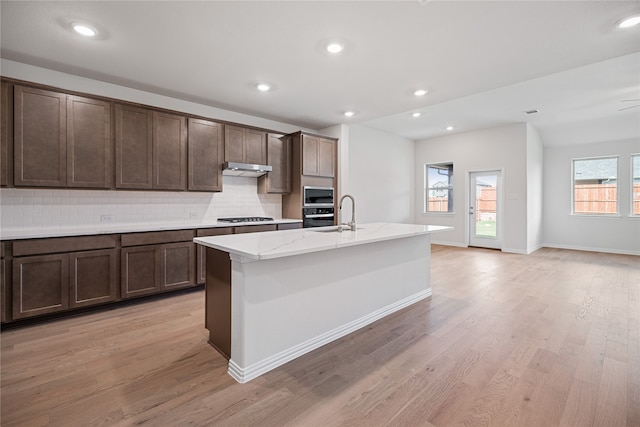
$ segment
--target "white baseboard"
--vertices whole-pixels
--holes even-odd
[[[433,291],[429,288],[373,312],[367,315],[343,325],[283,351],[263,360],[243,368],[232,360],[229,361],[228,372],[234,379],[240,383],[245,383],[257,377],[290,361],[322,346],[338,339],[393,313],[415,303],[431,296]]]
[[[469,246],[468,245],[464,243],[453,242],[447,241],[439,241],[431,239],[431,244],[441,245],[446,246],[461,247],[465,248]]]
[[[546,247],[552,248],[573,250],[608,253],[626,255],[640,255],[640,251],[626,250],[606,248],[589,247],[569,245],[553,244],[546,243],[541,246]]]

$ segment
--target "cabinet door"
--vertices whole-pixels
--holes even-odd
[[[150,110],[131,106],[117,104],[115,108],[116,148],[116,187],[132,189],[151,189],[153,185],[152,165],[153,155],[152,114]]]
[[[66,187],[66,94],[19,86],[14,86],[14,185],[21,186]]]
[[[334,171],[335,145],[335,141],[321,138],[318,138],[318,175],[325,177],[334,177]]]
[[[249,129],[245,129],[245,163],[266,165],[266,133]]]
[[[161,245],[160,249],[161,261],[161,288],[164,290],[176,289],[195,285],[195,244],[191,242],[179,242],[177,243],[167,244]]]
[[[289,138],[274,134],[269,134],[267,140],[267,164],[273,166],[273,171],[259,178],[259,183],[258,188],[260,192],[271,193],[291,193],[291,170],[290,166],[291,152],[291,142]]]
[[[0,322],[7,322],[11,320],[12,313],[10,311],[12,305],[11,302],[11,285],[12,281],[10,272],[11,272],[10,260],[3,258],[0,261]]]
[[[302,135],[302,175],[308,175],[317,176],[319,171],[318,168],[318,146],[319,142],[317,137],[307,136],[309,135]]]
[[[188,146],[189,170],[188,190],[194,191],[222,191],[222,179],[221,164],[223,161],[223,126],[215,122],[204,120],[189,118],[188,123]]]
[[[244,145],[244,128],[226,125],[225,128],[224,155],[225,162],[237,162],[241,163],[245,162]]]
[[[106,250],[70,253],[70,308],[80,307],[113,301],[117,300],[116,250]]]
[[[67,310],[69,305],[68,285],[69,281],[69,254],[50,255],[13,258],[13,320],[17,319]]]
[[[186,157],[187,153],[186,146],[186,118],[182,116],[159,112],[153,112],[153,188],[167,190],[186,190],[186,174],[187,161]]]
[[[122,298],[126,298],[155,293],[160,290],[160,267],[159,250],[157,245],[148,246],[130,247],[121,249],[121,294]]]
[[[68,96],[67,103],[67,187],[110,188],[112,181],[111,103],[74,96]]]
[[[1,98],[0,112],[1,122],[0,145],[0,186],[4,187],[13,185],[13,100],[12,92],[13,88],[8,82],[2,82],[0,90]]]

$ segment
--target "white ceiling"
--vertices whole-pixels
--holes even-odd
[[[640,137],[640,108],[619,109],[638,104],[621,100],[640,98],[640,27],[624,30],[614,28],[617,20],[640,11],[639,1],[435,1],[423,0],[391,1],[246,1],[34,2],[1,0],[0,54],[3,58],[318,130],[339,123],[360,123],[415,140],[441,135],[448,124],[458,132],[508,123],[530,121],[540,132],[545,146]],[[100,30],[97,39],[83,39],[68,28],[71,21],[85,21]],[[323,43],[338,38],[347,46],[341,55],[324,53]],[[276,90],[260,94],[254,86],[257,81],[268,81]],[[412,94],[415,89],[428,88],[429,94],[419,98]],[[527,117],[522,110],[537,109],[541,112]],[[358,113],[350,119],[341,114],[348,109]],[[421,118],[411,118],[410,113],[421,111]]]

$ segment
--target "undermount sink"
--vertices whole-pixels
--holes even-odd
[[[337,233],[339,232],[337,228],[333,228],[329,229],[312,229],[311,231],[315,232],[326,233]],[[350,232],[353,231],[347,228],[342,230],[342,233]],[[356,230],[356,231],[362,229],[361,227],[357,227]]]

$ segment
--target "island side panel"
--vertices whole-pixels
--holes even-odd
[[[233,298],[233,339],[229,373],[240,382],[246,382],[311,350],[341,337],[383,317],[431,295],[430,277],[430,235],[422,235],[288,257],[256,261],[232,256]]]
[[[206,248],[206,274],[205,297],[206,301],[205,312],[205,326],[209,331],[209,343],[228,359],[231,357],[231,262],[229,253],[211,248]]]

